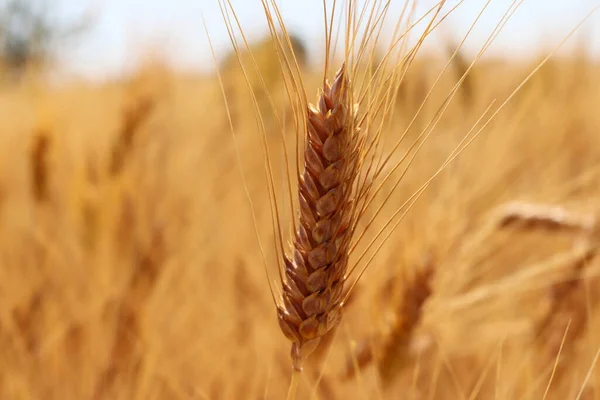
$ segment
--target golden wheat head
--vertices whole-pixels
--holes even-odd
[[[313,352],[323,336],[338,323],[341,316],[344,294],[344,277],[347,269],[353,220],[357,216],[352,212],[353,190],[359,164],[357,158],[360,145],[355,107],[350,103],[349,88],[350,83],[342,65],[331,85],[326,81],[316,107],[310,105],[307,111],[307,126],[304,159],[304,170],[298,185],[299,208],[297,229],[293,239],[293,254],[285,256],[285,273],[281,303],[278,307],[278,321],[285,336],[292,341],[292,357],[295,369],[301,369],[302,361]]]

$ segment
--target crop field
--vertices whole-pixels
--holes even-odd
[[[445,53],[421,51],[388,83],[379,75],[376,89],[365,97],[384,97],[382,112],[360,126],[360,116],[379,109],[367,100],[354,118],[344,90],[361,83],[358,65],[344,64],[353,80],[323,91],[323,65],[305,62],[298,51],[287,59],[270,40],[249,43],[250,53],[240,39],[238,51],[219,65],[219,73],[200,75],[181,73],[158,60],[146,63],[130,76],[101,84],[78,80],[55,86],[31,72],[18,84],[2,83],[0,95],[0,399],[78,400],[83,399],[286,399],[295,362],[303,365],[297,378],[296,399],[557,399],[600,399],[600,279],[600,63],[574,44],[540,64],[547,53],[520,59],[484,56],[475,63],[453,42]],[[328,269],[343,263],[344,303],[307,305],[308,293],[334,293],[333,289],[307,290],[309,278],[301,276],[306,288],[290,287],[282,255],[296,249],[309,264],[307,245],[294,230],[311,221],[298,210],[298,185],[312,194],[312,186],[299,176],[305,167],[303,137],[307,129],[303,97],[319,108],[319,96],[329,96],[315,116],[343,110],[348,130],[364,135],[376,148],[348,153],[350,180],[337,207],[351,215],[351,234],[339,228],[333,236],[354,238]],[[341,313],[338,323],[319,334],[319,343],[306,355],[289,351],[310,344],[309,335],[295,328],[287,311],[276,311],[294,307],[294,290],[306,297],[299,312],[303,324],[315,315]],[[371,166],[389,179],[381,187],[357,171]],[[364,70],[374,74],[383,56],[371,52]],[[365,192],[348,189],[363,180],[369,207],[353,208]],[[326,79],[333,83],[342,62],[332,56]],[[335,151],[321,142],[315,149],[324,164]],[[380,162],[401,138],[388,163]],[[322,218],[320,202],[308,207]],[[301,75],[303,86],[289,85]]]

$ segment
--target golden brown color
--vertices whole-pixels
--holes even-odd
[[[181,76],[157,65],[138,72],[135,81],[96,85],[75,82],[62,88],[46,87],[34,79],[17,88],[3,88],[0,97],[0,399],[106,399],[282,399],[289,383],[289,344],[277,326],[233,146],[216,78]],[[544,360],[548,349],[532,344],[552,286],[571,279],[574,233],[541,229],[497,228],[496,208],[514,200],[559,205],[578,215],[596,214],[600,200],[600,115],[600,66],[581,52],[554,59],[546,65],[471,147],[432,184],[381,249],[338,329],[338,336],[316,372],[308,370],[300,384],[298,398],[341,399],[385,398],[430,399],[542,398],[548,386],[548,399],[599,398],[599,367],[591,368],[600,343],[598,258],[589,259],[579,279],[576,302],[586,323],[576,342],[570,347],[567,368],[549,385],[553,365]],[[432,293],[423,308],[421,322],[413,334],[416,341],[432,338],[423,352],[409,358],[385,391],[380,385],[376,368],[367,368],[347,383],[339,380],[354,341],[373,334],[384,324],[386,311],[372,305],[391,274],[401,277],[430,252],[436,261]],[[494,98],[503,100],[537,61],[484,60],[472,70],[468,102],[453,102],[382,212],[390,214],[430,176]],[[264,157],[256,140],[254,114],[250,104],[239,109],[237,136],[248,187],[257,212],[258,231],[265,237],[272,235],[271,208],[264,187]],[[140,99],[138,91],[157,101],[134,134],[117,175],[111,173],[113,154],[122,133],[128,109]],[[407,86],[394,111],[399,117],[390,132],[403,132],[423,97],[418,87]],[[441,63],[424,53],[416,64],[428,67],[410,69],[405,82],[424,81],[428,86]],[[428,122],[456,79],[446,75],[417,122]],[[32,152],[40,131],[50,139],[40,163]],[[34,196],[35,176],[43,176],[45,200],[39,203]],[[307,87],[319,87],[321,72],[306,71]],[[266,256],[275,265],[276,251],[269,247]],[[33,173],[44,164],[46,175]]]

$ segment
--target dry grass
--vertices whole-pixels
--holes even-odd
[[[230,130],[216,77],[183,77],[155,64],[139,72],[131,81],[94,85],[77,82],[61,88],[49,88],[36,79],[0,93],[0,399],[283,399],[290,376],[289,343],[279,329]],[[535,76],[468,149],[435,180],[388,239],[361,281],[332,341],[307,364],[297,398],[515,399],[600,399],[600,369],[594,368],[600,340],[597,234],[588,222],[600,205],[600,66],[581,53],[554,58]],[[389,216],[438,169],[493,99],[504,100],[538,61],[482,60],[473,68],[464,97],[451,105],[380,212]],[[236,100],[236,137],[259,236],[270,240],[264,248],[269,265],[277,265],[270,197],[265,189],[262,144],[257,140],[255,114],[249,101]],[[388,132],[403,132],[419,106],[442,64],[424,53],[407,73],[394,105],[395,120]],[[402,338],[397,349],[380,355],[391,368],[365,364],[351,380],[341,378],[359,340],[381,336]],[[465,66],[460,61],[443,79],[407,136],[416,137],[444,99]],[[424,257],[434,261],[428,296],[418,295],[418,316],[401,304],[411,304],[411,277],[417,282]],[[318,87],[323,72],[306,70],[307,87]],[[519,211],[502,207],[515,201],[543,206]],[[275,130],[278,122],[266,115],[266,132]],[[285,108],[285,96],[273,97],[276,107]],[[280,137],[266,136],[275,149]],[[396,322],[413,318],[409,329]],[[381,193],[374,204],[380,205],[388,193]],[[271,82],[273,94],[284,89]],[[401,283],[388,287],[390,276]],[[280,181],[284,172],[276,170],[275,179]],[[380,296],[386,286],[390,296]]]

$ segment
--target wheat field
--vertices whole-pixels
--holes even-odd
[[[265,183],[264,158],[253,105],[265,106],[267,96],[259,88],[253,104],[238,64],[222,64],[226,109],[217,75],[185,75],[158,61],[145,64],[129,77],[105,83],[75,81],[55,87],[33,73],[17,85],[3,85],[0,91],[0,399],[285,399],[292,371],[289,342],[280,331],[257,235],[262,239],[265,263],[276,266],[272,209]],[[598,309],[600,217],[600,64],[580,49],[554,55],[522,88],[460,156],[437,176],[389,235],[356,287],[338,326],[307,361],[298,388],[298,399],[600,399],[600,368],[595,364],[600,348],[600,313]],[[470,72],[432,134],[423,145],[396,189],[382,203],[382,214],[389,216],[435,173],[491,103],[496,110],[541,60],[534,57],[522,60],[482,58]],[[407,127],[449,55],[421,52],[398,89],[390,135]],[[467,67],[459,53],[441,79],[407,136],[414,137],[427,125]],[[276,76],[282,62],[266,41],[252,47],[275,106],[289,113],[283,83]],[[302,67],[310,101],[323,77],[321,68]],[[265,111],[266,141],[278,146],[277,122]]]

